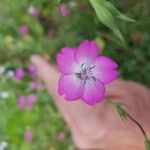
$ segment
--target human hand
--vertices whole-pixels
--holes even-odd
[[[105,100],[93,107],[86,104],[81,101],[67,102],[63,97],[58,95],[58,83],[60,74],[57,70],[57,68],[50,64],[40,56],[36,55],[31,58],[33,63],[37,68],[38,72],[38,76],[44,81],[46,85],[50,95],[52,95],[57,106],[60,112],[64,118],[68,125],[71,131],[74,142],[78,148],[87,150],[88,149],[93,150],[93,149],[116,150],[144,150],[144,140],[143,136],[138,128],[129,119],[125,123],[121,121],[118,115],[115,110],[107,100],[108,99],[113,99],[121,102],[132,108],[127,110],[137,121],[141,123],[148,134],[150,135],[150,119],[149,115],[150,111],[150,91],[146,88],[141,85],[132,82],[126,81],[117,80],[106,86],[106,93]]]

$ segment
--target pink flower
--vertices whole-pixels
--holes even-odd
[[[60,5],[60,12],[61,16],[65,17],[66,16],[70,15],[70,8],[67,4],[63,3]]]
[[[25,108],[26,106],[26,100],[25,96],[22,95],[18,97],[18,106],[21,108]]]
[[[31,94],[28,96],[27,103],[28,104],[26,104],[28,108],[32,108],[33,104],[36,102],[37,98],[36,94]]]
[[[20,26],[19,29],[19,33],[22,35],[24,35],[28,33],[29,31],[29,29],[27,25],[24,24]]]
[[[44,88],[42,84],[38,82],[30,82],[29,85],[30,88],[33,89],[42,90]]]
[[[31,142],[33,137],[32,132],[30,130],[26,130],[28,131],[25,131],[24,136],[25,141],[27,142]]]
[[[29,97],[25,97],[24,95],[19,96],[18,99],[18,104],[19,108],[26,108],[31,109],[36,101],[37,99],[37,95],[35,94],[31,94],[29,95],[27,96]]]
[[[14,77],[19,80],[21,80],[24,76],[25,75],[25,71],[21,68],[20,68],[16,70]]]
[[[36,65],[30,64],[28,68],[28,72],[33,76],[35,76],[37,73],[37,68],[34,66]]]
[[[105,89],[105,85],[117,78],[118,74],[116,70],[117,66],[118,67],[117,63],[108,57],[104,56],[98,56],[99,48],[96,43],[95,41],[94,41],[85,40],[80,43],[79,47],[74,48],[70,48],[68,47],[62,48],[61,52],[57,56],[57,62],[59,70],[63,73],[59,81],[58,90],[59,95],[65,95],[65,99],[69,101],[72,101],[80,99],[84,101],[86,103],[90,105],[93,105],[97,103],[101,102],[104,97]]]
[[[58,140],[63,141],[65,138],[66,137],[65,132],[63,132],[63,131],[59,133],[58,136]]]

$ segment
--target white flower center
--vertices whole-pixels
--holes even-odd
[[[87,80],[91,80],[91,79],[95,81],[96,81],[95,77],[93,75],[92,70],[96,67],[94,66],[87,66],[84,62],[80,67],[81,70],[78,72],[74,74],[80,79],[83,80],[84,86],[86,84]]]

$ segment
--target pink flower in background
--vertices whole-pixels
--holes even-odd
[[[80,43],[79,47],[74,48],[70,48],[68,47],[62,48],[61,52],[57,56],[57,62],[59,70],[63,73],[59,81],[58,90],[59,95],[65,95],[65,99],[69,101],[72,101],[80,99],[84,101],[86,103],[90,105],[93,105],[97,103],[101,102],[104,97],[105,89],[105,85],[117,78],[118,74],[118,71],[116,71],[117,66],[118,67],[117,63],[112,60],[111,58],[104,56],[98,56],[99,48],[96,43],[95,41],[94,41],[85,40]]]
[[[18,97],[18,106],[21,108],[25,108],[26,106],[26,99],[24,95],[22,95]]]
[[[63,141],[64,140],[66,136],[65,131],[64,133],[63,131],[59,133],[58,136],[58,140]]]
[[[42,84],[38,82],[30,82],[29,84],[29,88],[33,89],[42,90],[44,88],[43,84]]]
[[[26,103],[27,107],[28,108],[32,108],[33,104],[35,103],[37,99],[37,95],[35,94],[30,94],[27,99],[27,105]]]
[[[37,99],[37,95],[35,94],[31,94],[29,95],[27,96],[29,97],[25,97],[24,95],[19,96],[18,99],[18,104],[19,108],[25,108],[32,109],[33,106]]]
[[[69,5],[68,5],[64,3],[63,2],[60,6],[60,12],[61,16],[65,17],[66,16],[70,15],[70,9]]]
[[[24,134],[24,138],[26,142],[31,142],[33,137],[32,132],[30,130],[26,130]]]
[[[20,26],[19,29],[19,33],[22,35],[24,35],[28,33],[29,31],[29,29],[27,25],[24,24]]]
[[[20,68],[16,70],[15,73],[14,77],[19,80],[20,80],[24,77],[25,73],[25,71],[21,68]]]
[[[37,73],[37,68],[34,66],[36,65],[30,64],[28,68],[28,72],[33,76],[35,76]]]
[[[35,6],[31,5],[30,5],[28,9],[28,13],[32,16],[35,17],[39,16],[40,12],[39,11]]]

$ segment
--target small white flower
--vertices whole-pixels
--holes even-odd
[[[34,12],[35,8],[33,5],[30,5],[28,9],[28,13],[31,14]]]
[[[39,11],[38,10],[35,6],[31,5],[30,5],[27,11],[28,11],[29,14],[33,16],[38,16],[39,15]]]
[[[6,69],[4,66],[0,66],[0,74],[4,73]]]
[[[74,8],[75,6],[76,8],[77,4],[75,1],[70,1],[69,3],[70,7]]]
[[[9,97],[9,93],[7,91],[4,91],[0,92],[0,97],[4,99],[7,99]]]
[[[14,71],[11,70],[7,72],[6,75],[9,77],[14,77]]]
[[[6,141],[2,141],[1,143],[0,141],[0,150],[5,150],[7,148],[8,144]]]

